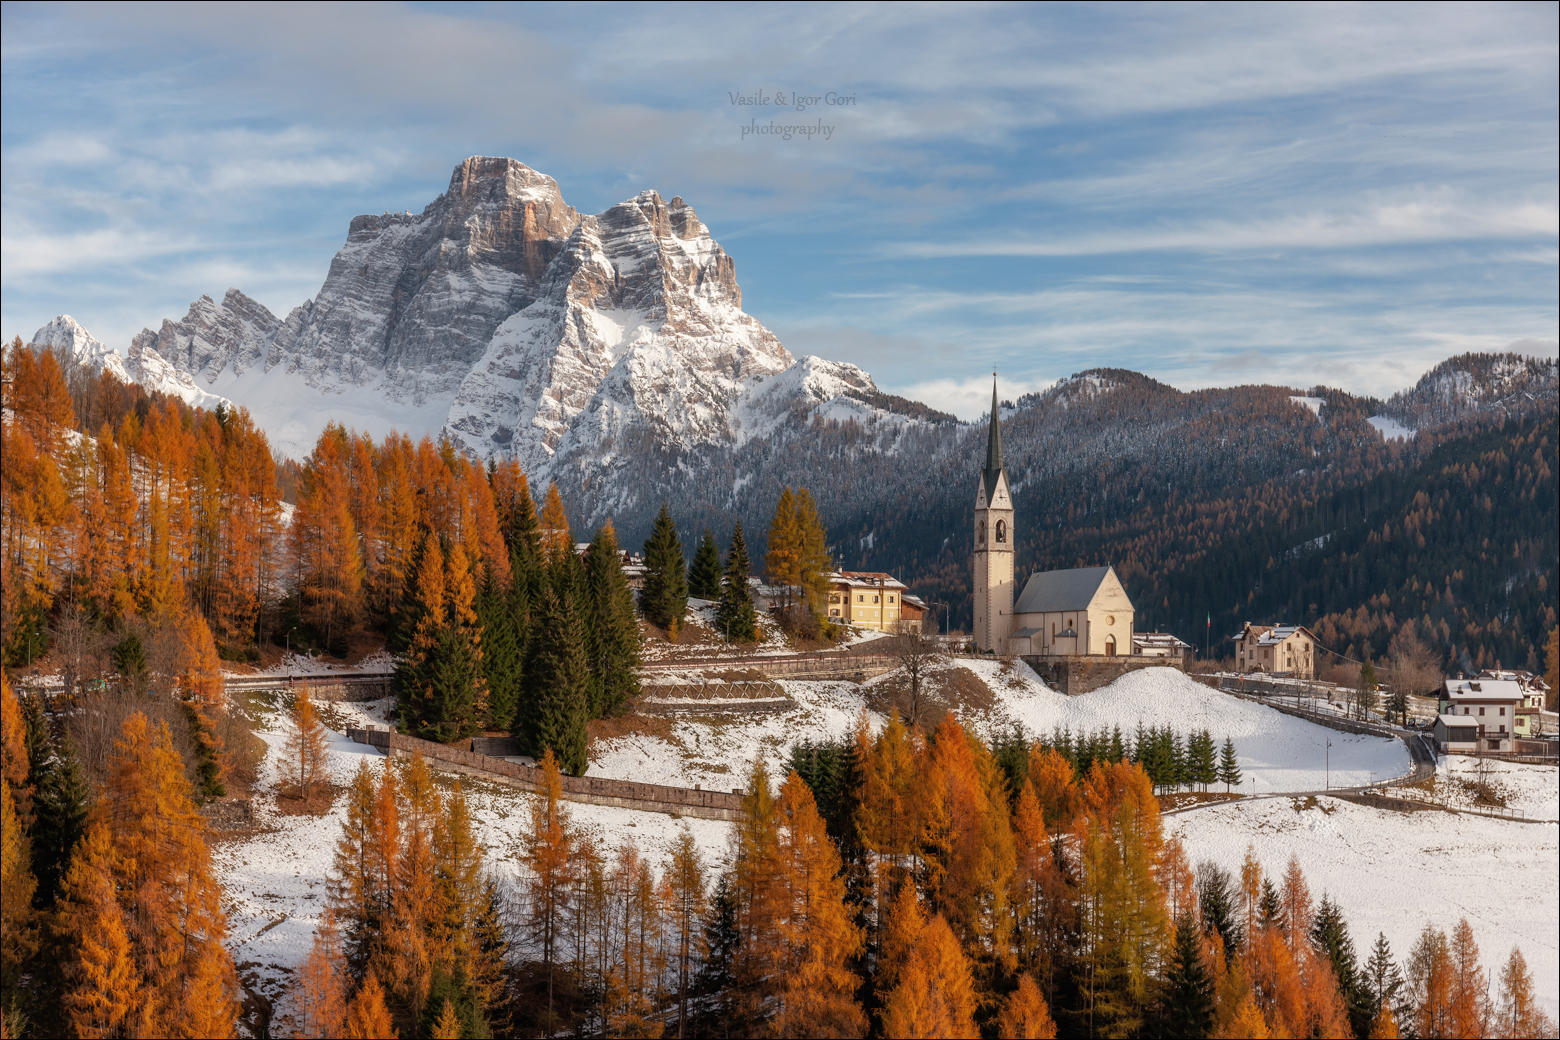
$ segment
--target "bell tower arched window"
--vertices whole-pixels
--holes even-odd
[[[998,543],[1005,543],[1007,533],[1005,520],[999,519],[996,524],[995,533],[995,541]]]
[[[981,544],[985,544],[986,540],[986,523],[985,519],[981,519],[978,524],[978,542]]]

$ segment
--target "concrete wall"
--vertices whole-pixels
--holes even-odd
[[[713,819],[734,820],[741,814],[741,792],[707,791],[592,777],[573,777],[565,775],[560,779],[564,800]],[[542,782],[542,771],[537,768],[388,731],[349,729],[348,736],[355,741],[380,748],[392,757],[403,758],[418,754],[448,770],[498,781],[525,791],[538,792]]]
[[[1024,655],[1021,659],[1027,664],[1052,688],[1069,696],[1091,692],[1111,682],[1130,671],[1153,667],[1168,667],[1184,672],[1183,662],[1174,658],[1156,658],[1130,657]]]

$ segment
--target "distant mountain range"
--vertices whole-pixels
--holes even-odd
[[[472,157],[455,168],[448,190],[420,212],[355,217],[317,295],[280,319],[238,290],[196,301],[184,317],[138,333],[123,358],[65,315],[39,330],[33,341],[71,352],[82,361],[207,409],[224,400],[244,405],[282,451],[302,459],[329,420],[379,435],[392,429],[443,436],[476,455],[518,458],[538,489],[556,479],[577,522],[587,529],[611,516],[628,542],[644,538],[661,501],[668,502],[690,540],[705,525],[724,536],[739,518],[759,543],[781,486],[810,486],[845,565],[896,571],[959,623],[968,613],[969,524],[984,428],[884,392],[858,367],[815,357],[794,358],[771,332],[742,310],[734,263],[684,201],[647,191],[592,217],[565,205],[555,181],[511,159]],[[1140,602],[1145,622],[1201,638],[1207,612],[1235,622],[1232,588],[1257,589],[1261,575],[1212,575],[1235,566],[1219,547],[1283,521],[1298,538],[1323,502],[1341,501],[1386,473],[1413,470],[1443,441],[1557,412],[1557,362],[1509,354],[1468,354],[1448,360],[1385,402],[1328,388],[1241,387],[1184,393],[1133,372],[1100,368],[1003,407],[1004,439],[1018,513],[1020,569],[1114,561]]]

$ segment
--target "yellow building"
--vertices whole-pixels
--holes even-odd
[[[1247,622],[1236,640],[1236,670],[1243,673],[1258,672],[1304,679],[1314,679],[1316,675],[1318,640],[1305,626],[1283,624],[1275,625],[1257,625]]]
[[[831,622],[877,631],[898,632],[902,621],[918,625],[920,612],[912,608],[908,613],[916,616],[913,621],[907,614],[904,600],[906,586],[888,573],[836,571],[829,578],[828,615]]]
[[[1007,652],[1018,655],[1075,655],[1126,656],[1135,653],[1133,644],[1135,609],[1112,566],[1038,572],[1030,577],[1013,609],[1013,631]]]

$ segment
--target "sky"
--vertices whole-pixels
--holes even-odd
[[[595,213],[648,188],[685,198],[735,261],[745,306],[793,351],[861,364],[886,389],[973,418],[988,408],[992,370],[1009,398],[1094,366],[1131,368],[1183,389],[1254,382],[1332,386],[1385,397],[1457,352],[1507,349],[1555,357],[1560,336],[1560,157],[1557,5],[779,5],[109,5],[4,3],[0,16],[0,334],[25,338],[63,312],[121,351],[140,328],[183,315],[193,299],[238,287],[281,315],[315,294],[354,214],[423,209],[467,155],[508,155],[556,178],[569,205]]]

